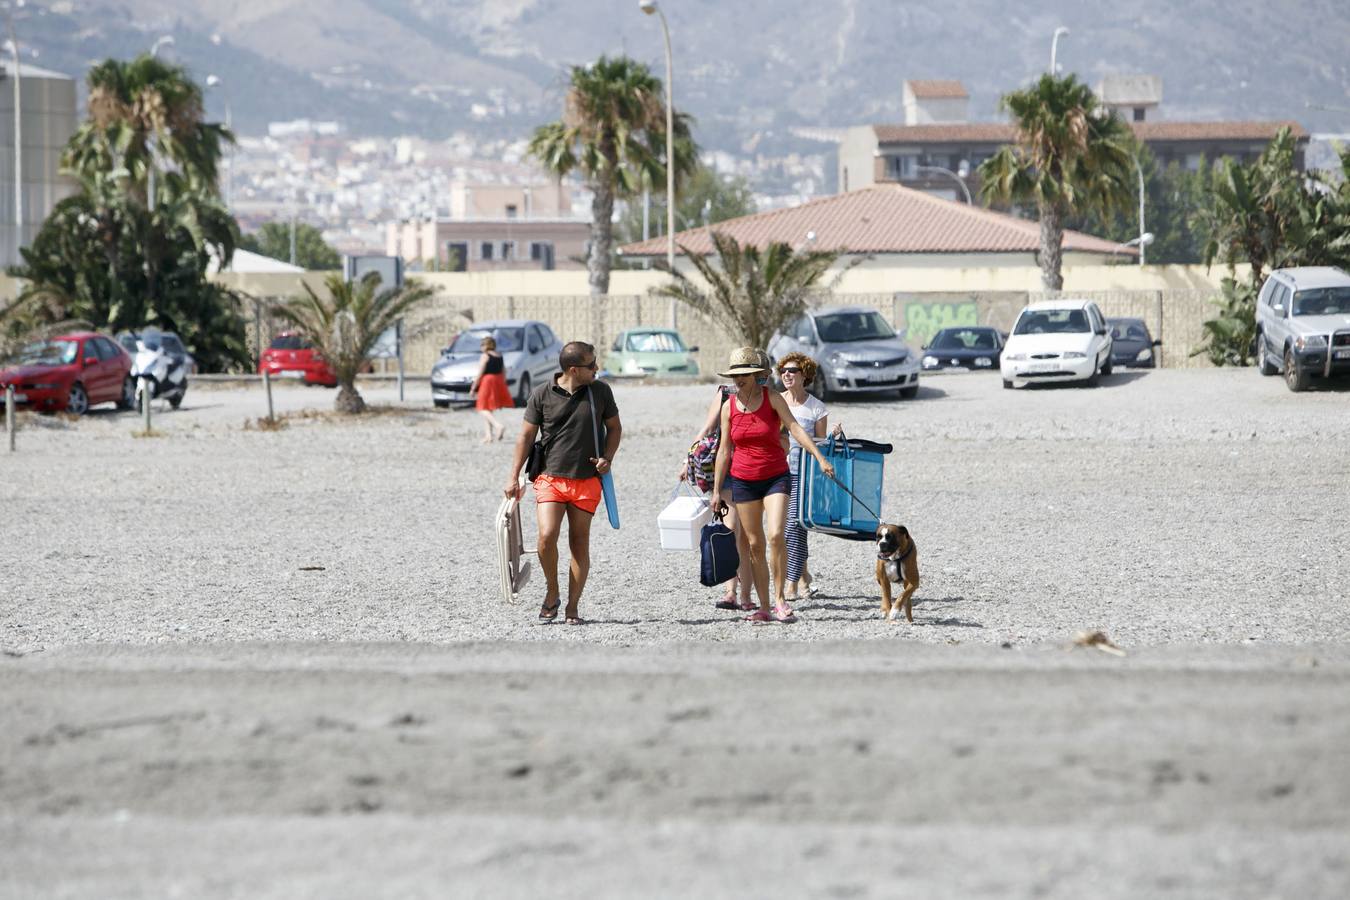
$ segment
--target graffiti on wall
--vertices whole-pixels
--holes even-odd
[[[906,305],[904,313],[907,340],[915,346],[926,345],[936,333],[944,328],[973,326],[978,325],[978,307],[976,302],[958,302],[918,303],[912,302]]]

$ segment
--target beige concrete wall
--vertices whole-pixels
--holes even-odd
[[[876,182],[874,159],[878,144],[872,126],[857,126],[848,128],[838,147],[838,191],[842,193],[863,188]]]
[[[639,325],[666,325],[669,319],[669,302],[645,295],[666,277],[657,271],[623,270],[612,272],[610,297],[590,298],[585,271],[508,271],[465,273],[427,273],[417,277],[437,290],[435,300],[407,320],[407,371],[425,375],[452,336],[475,322],[508,318],[534,318],[548,323],[561,338],[587,340],[600,348],[602,358],[619,330]],[[916,351],[937,329],[950,325],[989,324],[1007,330],[1027,301],[1041,298],[1039,270],[1032,266],[909,266],[891,269],[868,266],[853,270],[827,302],[873,306],[898,329],[907,329],[909,341]],[[1140,316],[1165,343],[1164,362],[1168,367],[1206,365],[1202,358],[1188,355],[1203,339],[1202,322],[1215,314],[1209,303],[1225,270],[1217,267],[1207,273],[1202,266],[1075,266],[1066,269],[1066,294],[1096,299],[1109,316]],[[324,273],[286,274],[223,273],[215,278],[241,293],[251,351],[266,343],[279,327],[266,310],[272,303],[300,292],[302,280],[322,293]],[[678,325],[687,342],[700,347],[699,362],[704,373],[715,372],[737,342],[716,325],[681,307]],[[13,296],[15,280],[0,277],[0,295]]]

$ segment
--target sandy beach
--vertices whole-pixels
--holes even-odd
[[[1342,897],[1350,873],[1350,617],[1343,602],[1350,569],[1342,511],[1350,505],[1350,424],[1344,385],[1296,396],[1250,370],[1117,373],[1098,387],[1007,391],[984,373],[928,377],[916,401],[832,402],[830,415],[852,435],[890,442],[883,516],[914,532],[923,574],[912,625],[880,620],[869,545],[813,537],[810,563],[821,588],[793,625],[756,627],[712,606],[719,592],[697,585],[697,554],[661,551],[655,525],[712,386],[616,385],[626,434],[615,468],[623,528],[596,522],[582,628],[538,624],[539,574],[516,605],[500,601],[490,525],[509,463],[509,444],[480,445],[477,415],[433,410],[424,384],[410,383],[404,404],[383,383],[362,388],[380,413],[345,422],[326,416],[332,392],[284,386],[275,395],[287,427],[259,431],[260,389],[193,387],[181,411],[156,410],[155,437],[135,437],[137,416],[98,409],[81,421],[24,416],[16,454],[0,456],[0,895],[13,897],[740,896]],[[1083,629],[1103,629],[1126,656],[1073,645]]]

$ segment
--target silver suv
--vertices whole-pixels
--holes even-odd
[[[1266,280],[1257,298],[1256,318],[1257,366],[1262,375],[1268,376],[1283,372],[1288,389],[1297,392],[1306,389],[1312,377],[1325,377],[1350,372],[1350,275],[1336,267],[1301,267],[1273,270]]]

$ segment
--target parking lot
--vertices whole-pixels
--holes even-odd
[[[483,895],[541,888],[570,897],[625,883],[657,895],[785,890],[819,896],[879,896],[950,888],[952,870],[964,896],[1334,896],[1346,873],[1350,656],[1345,510],[1350,508],[1350,386],[1337,382],[1300,395],[1250,369],[1117,372],[1097,386],[1003,390],[996,373],[925,375],[917,399],[831,402],[831,418],[853,436],[889,442],[883,517],[910,527],[923,571],[913,625],[880,621],[870,546],[815,536],[810,557],[822,594],[799,605],[800,623],[756,628],[712,607],[718,592],[698,586],[696,554],[661,551],[655,525],[713,387],[617,383],[625,439],[614,467],[623,527],[595,524],[584,628],[538,625],[539,576],[518,606],[499,600],[492,528],[511,445],[480,445],[481,421],[469,410],[433,410],[426,383],[410,382],[402,405],[388,383],[361,387],[378,412],[351,421],[331,418],[332,391],[278,386],[279,430],[259,430],[265,403],[260,386],[191,387],[181,410],[156,407],[155,436],[137,436],[138,416],[97,409],[83,419],[23,416],[16,454],[0,454],[0,709],[0,840],[23,860],[0,875],[7,895],[436,896],[449,878]],[[779,865],[746,861],[727,845],[752,832],[788,846]],[[1072,646],[1082,629],[1103,629],[1126,656]],[[231,872],[200,847],[234,848]]]

